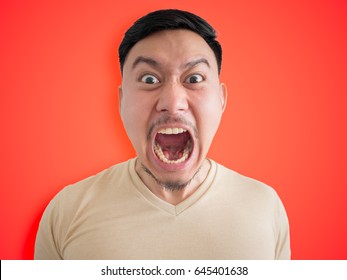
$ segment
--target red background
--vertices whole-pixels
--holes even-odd
[[[265,1],[181,0],[73,1],[1,0],[0,5],[0,68],[1,176],[0,212],[1,218],[0,259],[31,259],[39,220],[47,203],[65,185],[75,182],[135,155],[122,127],[118,113],[117,87],[120,83],[117,49],[124,32],[135,19],[150,11],[160,8],[180,8],[195,12],[209,21],[217,30],[224,49],[224,58],[221,79],[228,85],[229,98],[223,121],[209,155],[222,164],[273,186],[283,200],[290,220],[293,259],[347,259],[347,232],[346,217],[347,177],[346,150],[347,90],[346,76],[347,54],[347,1]]]

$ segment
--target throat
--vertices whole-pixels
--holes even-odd
[[[154,195],[163,200],[173,205],[176,205],[182,202],[194,193],[200,186],[206,178],[209,172],[211,166],[210,161],[205,159],[203,163],[193,175],[193,176],[186,181],[182,181],[182,177],[176,180],[168,180],[168,179],[155,176],[141,161],[140,159],[137,159],[135,165],[136,172],[147,187]]]
[[[155,153],[160,160],[166,163],[172,164],[175,163],[181,163],[188,159],[191,149],[191,145],[190,141],[184,146],[166,146],[162,147],[158,142],[155,143],[154,148]]]
[[[188,159],[190,154],[192,150],[192,142],[189,132],[177,134],[164,134],[158,133],[155,139],[153,147],[155,153],[158,158],[163,162],[169,164],[177,164],[182,163]]]

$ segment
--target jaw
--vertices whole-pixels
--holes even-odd
[[[148,189],[155,195],[161,199],[173,205],[177,205],[186,199],[193,194],[206,178],[209,172],[211,165],[209,160],[204,160],[201,165],[192,177],[187,181],[180,180],[180,181],[174,179],[162,181],[160,177],[159,179],[142,163],[140,157],[136,162],[136,171],[139,176]]]
[[[189,129],[182,127],[170,127],[168,128],[159,128],[152,138],[149,147],[148,146],[150,159],[153,164],[160,173],[177,173],[181,174],[190,169],[196,156],[196,150],[195,146],[196,142]]]
[[[163,165],[163,163],[159,162],[154,157],[155,161],[154,163],[151,159],[146,159],[147,162],[143,162],[141,158],[138,158],[136,171],[144,183],[153,193],[167,202],[171,203],[170,199],[175,198],[177,203],[182,201],[194,192],[201,184],[205,180],[210,168],[210,161],[204,158],[200,163],[196,154],[192,154],[187,162],[175,165],[171,164]],[[196,160],[192,159],[196,157]]]
[[[145,158],[139,158],[142,164],[152,174],[156,181],[164,182],[189,183],[198,171],[203,161],[201,158],[201,152],[199,148],[199,143],[197,133],[198,132],[188,125],[181,124],[181,125],[174,124],[166,125],[165,124],[155,128],[146,142],[146,147]],[[180,148],[175,147],[176,151],[169,154],[168,150],[171,145],[175,144],[173,140],[161,141],[164,139],[160,139],[160,131],[169,127],[170,129],[178,128],[189,134],[185,136],[185,144],[178,147]],[[162,146],[161,147],[158,152],[158,145]],[[153,182],[152,177],[149,182]]]
[[[202,143],[201,140],[205,138],[196,127],[195,122],[192,122],[182,117],[164,116],[151,122],[147,129],[141,145],[135,145],[138,147],[142,147],[138,152],[139,163],[150,172],[143,172],[145,168],[139,168],[137,173],[141,172],[141,178],[148,187],[151,185],[159,187],[155,181],[166,182],[186,183],[191,181],[190,186],[194,185],[203,174],[199,170],[203,165],[207,153],[207,149],[209,143],[208,139]],[[168,137],[166,139],[167,134],[181,134],[182,138],[178,139]],[[163,160],[160,151],[158,151],[158,143],[163,153],[167,160]],[[187,132],[189,135],[183,136],[182,132]],[[169,151],[171,147],[175,151]],[[190,180],[195,177],[193,181]],[[149,176],[148,174],[154,175]]]

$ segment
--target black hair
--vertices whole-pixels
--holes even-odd
[[[126,32],[118,50],[120,66],[122,72],[127,55],[133,46],[139,41],[153,33],[164,30],[186,29],[194,32],[201,36],[212,49],[216,57],[218,69],[218,73],[220,73],[222,60],[222,47],[216,39],[217,35],[216,32],[210,24],[200,17],[192,13],[185,11],[174,9],[167,9],[165,10],[157,10],[146,15],[137,20]]]

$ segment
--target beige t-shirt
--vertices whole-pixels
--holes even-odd
[[[286,259],[290,259],[289,229],[287,217],[281,201],[274,190],[260,182],[241,175],[218,164],[211,160],[211,167],[207,178],[194,194],[176,206],[170,204],[156,197],[143,183],[135,170],[135,158],[105,170],[98,174],[63,189],[48,205],[42,218],[37,236],[35,250],[35,259]]]

